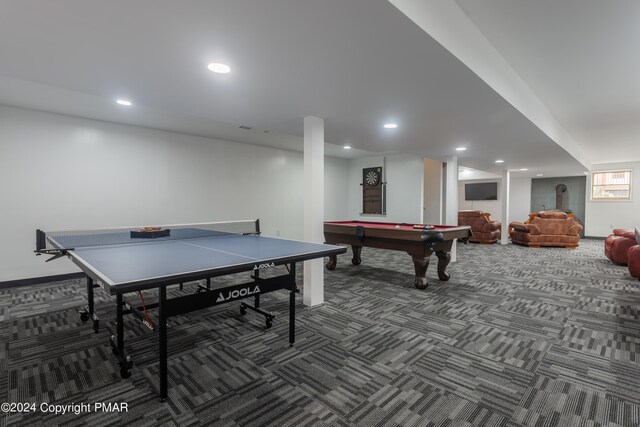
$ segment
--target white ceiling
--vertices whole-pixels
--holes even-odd
[[[108,2],[97,0],[18,1],[0,0],[0,103],[238,141],[301,150],[302,120],[307,114],[325,118],[329,155],[351,157],[384,152],[404,152],[438,159],[457,154],[461,165],[498,174],[503,167],[511,169],[529,168],[517,176],[582,175],[583,166],[448,51],[386,0],[216,0]],[[500,27],[467,0],[459,3],[509,61],[509,48],[500,46],[484,26]],[[572,123],[596,124],[594,117],[576,119],[585,111],[577,109],[572,119],[567,101],[564,108],[549,106],[581,145],[583,141]],[[224,61],[234,70],[228,75],[214,75],[206,69],[207,62]],[[128,110],[114,104],[116,97],[131,98],[136,105]],[[547,92],[570,96],[579,90],[563,92],[561,81]],[[481,4],[497,8],[510,0],[477,0]],[[389,120],[399,123],[399,129],[385,130],[381,125]],[[629,111],[614,118],[599,121],[612,125]],[[607,145],[613,156],[621,156],[617,146]],[[534,84],[530,85],[545,101],[544,92]],[[461,144],[469,148],[460,154],[453,149]],[[355,150],[345,151],[339,146],[349,143]],[[506,160],[502,166],[493,163],[498,157]],[[240,125],[252,126],[250,131],[236,129]],[[574,103],[584,107],[584,97]],[[599,152],[591,160],[604,159]],[[613,94],[607,103],[616,104]]]
[[[582,147],[593,163],[640,161],[640,2],[636,0],[534,0],[456,0],[480,31],[533,90],[555,117]]]

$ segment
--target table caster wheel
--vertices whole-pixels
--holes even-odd
[[[268,329],[272,327],[272,320],[270,319],[266,319],[266,328]]]
[[[131,376],[131,372],[129,369],[125,368],[121,368],[120,371],[120,375],[122,379],[126,379],[130,377]]]
[[[240,313],[242,316],[246,315],[247,312],[245,307],[244,306],[240,306]]]
[[[89,319],[89,315],[88,313],[83,311],[83,312],[78,313],[80,314],[80,319],[84,322],[88,321]]]

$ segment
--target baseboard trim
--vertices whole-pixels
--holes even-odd
[[[23,279],[6,281],[0,282],[0,289],[4,289],[16,287],[26,286],[44,283],[66,280],[80,278],[84,277],[84,273],[77,272],[79,273],[72,273],[59,275],[39,277]]]
[[[606,238],[607,237],[593,236],[586,236],[583,238],[587,239],[600,240],[605,240]]]

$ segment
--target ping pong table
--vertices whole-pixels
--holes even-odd
[[[67,256],[86,274],[87,306],[80,311],[82,321],[92,320],[95,333],[99,331],[99,319],[94,310],[94,288],[100,287],[110,294],[116,296],[116,333],[109,338],[113,352],[118,359],[121,378],[130,377],[133,363],[124,346],[124,314],[131,314],[153,331],[159,333],[159,394],[162,399],[167,398],[167,318],[218,305],[253,297],[253,305],[243,301],[239,307],[242,315],[251,310],[264,316],[267,328],[271,328],[275,315],[260,309],[259,295],[282,289],[289,290],[289,343],[293,346],[295,339],[295,294],[299,291],[295,282],[296,262],[314,259],[346,252],[344,247],[261,236],[259,220],[217,223],[172,225],[160,227],[170,235],[154,238],[134,238],[132,232],[140,227],[100,230],[58,231],[48,232],[36,230],[36,253],[53,255],[47,261]],[[251,271],[251,280],[243,283],[212,287],[211,278]],[[167,299],[167,286],[179,284],[182,291],[183,283],[198,281],[195,292]],[[273,268],[282,265],[288,268],[286,274],[266,278],[260,277],[260,270]],[[157,303],[145,304],[140,291],[156,289],[158,294]],[[124,299],[124,294],[137,292],[142,303],[137,305]],[[157,320],[153,323],[147,310],[158,309]]]

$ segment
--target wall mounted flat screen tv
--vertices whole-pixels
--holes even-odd
[[[479,183],[465,184],[465,200],[497,200],[497,182],[490,182],[486,183]]]

